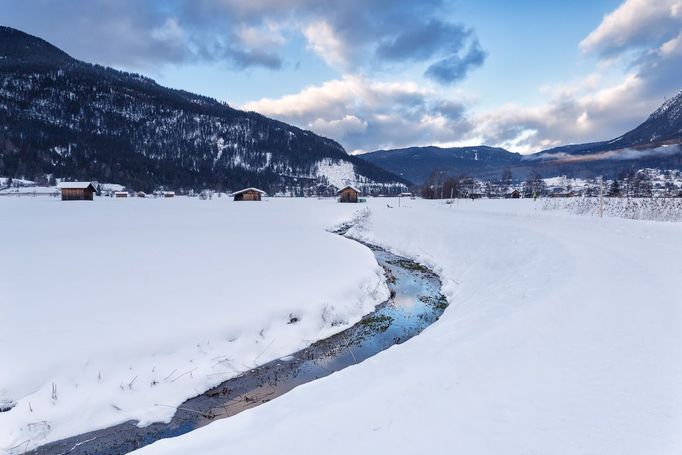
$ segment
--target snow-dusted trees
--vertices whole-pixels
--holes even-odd
[[[537,170],[533,169],[530,173],[527,179],[523,184],[523,191],[524,197],[537,197],[545,195],[546,191],[546,184],[542,178],[541,174]]]
[[[620,197],[621,195],[621,187],[619,181],[615,178],[611,183],[609,189],[608,193],[607,193],[609,197]]]

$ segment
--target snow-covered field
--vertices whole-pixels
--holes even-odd
[[[9,412],[0,412],[0,452],[18,452],[42,443],[132,419],[148,422],[169,419],[179,403],[241,372],[290,353],[352,324],[388,296],[382,272],[369,249],[324,230],[351,218],[357,207],[328,200],[266,200],[261,203],[236,203],[226,197],[203,201],[196,198],[150,199],[97,198],[93,201],[63,201],[50,197],[0,199],[0,407],[15,405]]]
[[[682,294],[681,290],[682,224],[578,216],[566,213],[542,211],[530,200],[461,201],[451,206],[432,201],[413,200],[388,209],[386,199],[369,200],[371,216],[351,233],[417,259],[437,270],[444,282],[444,290],[451,302],[442,319],[408,342],[391,348],[359,365],[305,385],[269,403],[175,439],[163,440],[140,450],[140,455],[249,453],[356,453],[569,454],[682,454]],[[322,206],[307,200],[313,217]]]

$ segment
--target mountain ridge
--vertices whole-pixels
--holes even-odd
[[[382,191],[387,188],[399,187],[402,179],[349,154],[335,141],[253,112],[240,111],[214,99],[185,91],[163,87],[148,77],[78,61],[44,40],[8,27],[0,27],[0,141],[0,175],[31,178],[36,175],[51,174],[64,178],[115,181],[134,188],[149,189],[156,187],[237,189],[244,186],[260,185],[270,192],[286,191],[299,193],[307,188],[327,186],[331,178]]]
[[[466,174],[472,177],[487,179],[499,178],[503,171],[510,170],[517,179],[524,178],[532,172],[538,172],[546,178],[564,175],[589,178],[599,175],[614,177],[635,168],[682,169],[682,151],[679,146],[682,142],[682,91],[667,100],[642,123],[635,128],[612,140],[559,146],[524,156],[498,147],[483,146],[444,148],[429,146],[375,151],[360,156],[367,161],[385,168],[398,175],[402,175],[416,183],[424,183],[435,170],[447,174]],[[477,150],[496,150],[495,158],[487,161],[476,160],[473,155]]]

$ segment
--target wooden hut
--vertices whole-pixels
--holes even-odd
[[[521,194],[518,189],[514,189],[514,190],[508,193],[506,197],[508,198],[517,199],[521,197]]]
[[[163,191],[162,195],[163,195],[164,198],[174,198],[176,195],[177,194],[173,191]]]
[[[267,194],[261,190],[256,188],[250,187],[230,194],[229,196],[233,197],[235,201],[261,201],[261,197]]]
[[[63,201],[70,200],[88,200],[92,201],[96,190],[95,186],[90,182],[63,182],[58,185],[58,188],[61,192],[61,198]]]
[[[116,191],[115,190],[114,195],[116,198],[125,198],[129,197],[129,193],[125,191]]]
[[[352,186],[346,186],[338,191],[337,194],[339,197],[339,202],[348,203],[357,203],[360,195],[360,190]]]

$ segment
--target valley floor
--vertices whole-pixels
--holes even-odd
[[[139,451],[141,455],[200,453],[204,454],[239,453],[406,453],[525,454],[676,454],[682,451],[682,302],[680,280],[682,249],[682,224],[606,219],[543,211],[531,201],[459,201],[451,207],[434,201],[405,201],[399,209],[395,200],[369,200],[370,215],[349,234],[374,242],[433,267],[444,281],[444,291],[452,303],[440,320],[408,343],[394,347],[359,365],[301,387],[272,402],[175,439],[160,441]]]
[[[288,353],[336,330],[327,323],[340,319],[350,325],[386,296],[382,274],[370,252],[359,245],[328,233],[324,229],[351,219],[357,209],[365,213],[348,233],[428,265],[440,274],[450,306],[441,319],[415,338],[345,370],[300,387],[271,402],[174,439],[163,440],[139,450],[140,454],[325,453],[605,454],[676,454],[682,452],[682,351],[681,224],[591,217],[541,209],[541,203],[528,200],[459,201],[449,206],[440,201],[369,199],[367,204],[337,204],[332,201],[269,199],[260,204],[238,204],[224,199],[110,200],[71,204],[38,198],[1,200],[3,249],[0,264],[1,313],[0,360],[13,368],[0,368],[0,400],[17,402],[15,409],[0,414],[0,447],[6,450],[28,439],[32,445],[134,417],[146,422],[172,415],[172,405],[237,372]],[[299,324],[288,324],[290,315],[301,316]]]

